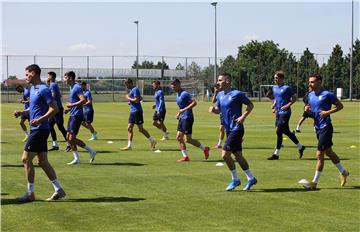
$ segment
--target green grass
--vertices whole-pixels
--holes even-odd
[[[241,190],[246,178],[238,165],[239,176],[243,183],[236,191],[226,193],[225,189],[230,179],[230,174],[227,168],[214,166],[220,159],[220,151],[213,149],[208,161],[204,161],[202,153],[198,148],[188,146],[191,162],[179,164],[175,162],[181,156],[175,136],[176,124],[175,116],[176,108],[175,103],[169,101],[166,123],[170,132],[171,140],[157,143],[162,153],[155,153],[149,150],[149,142],[135,129],[134,150],[127,152],[120,152],[120,148],[127,144],[127,128],[128,105],[124,103],[95,103],[95,127],[98,132],[99,140],[87,143],[99,152],[93,165],[88,165],[88,154],[81,150],[81,165],[67,167],[66,163],[72,160],[72,154],[59,151],[49,153],[49,158],[67,194],[66,200],[56,202],[44,202],[54,190],[40,167],[36,167],[36,176],[35,189],[37,201],[23,205],[15,204],[14,199],[25,192],[26,182],[20,159],[24,145],[22,133],[18,124],[18,119],[12,118],[12,112],[21,104],[2,104],[1,139],[1,226],[3,231],[201,231],[359,231],[360,226],[359,129],[359,103],[345,103],[344,110],[333,115],[334,133],[334,149],[343,160],[343,164],[350,172],[347,187],[340,188],[337,168],[327,159],[324,170],[318,185],[319,191],[305,192],[297,182],[302,178],[312,179],[314,173],[315,163],[316,140],[310,120],[305,121],[302,127],[302,133],[298,135],[299,140],[308,147],[302,160],[298,160],[296,146],[288,140],[284,141],[285,146],[278,161],[266,161],[267,157],[272,154],[276,140],[274,129],[274,119],[268,102],[255,103],[254,112],[247,118],[243,152],[259,182],[249,193]],[[193,137],[199,139],[202,144],[212,146],[217,142],[219,118],[206,112],[210,103],[200,102],[195,110],[195,120]],[[155,139],[161,138],[161,133],[151,125],[152,110],[150,102],[143,104],[144,108],[145,127]],[[302,111],[302,103],[298,102],[294,105],[290,126],[294,128]],[[78,136],[86,141],[91,136],[83,127]],[[113,140],[114,144],[108,144],[107,140]],[[355,149],[349,147],[356,144]],[[63,141],[60,148],[64,149]]]

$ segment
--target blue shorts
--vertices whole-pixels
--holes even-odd
[[[314,118],[314,113],[310,112],[309,114],[307,111],[304,111],[302,117],[307,118]]]
[[[92,110],[88,111],[84,111],[84,117],[83,121],[87,123],[92,123],[93,121],[94,115],[94,111]]]
[[[185,134],[190,134],[191,136],[192,132],[192,127],[194,122],[194,118],[189,118],[187,119],[180,119],[178,123],[178,126],[177,131],[182,132]]]
[[[143,111],[137,111],[135,112],[130,112],[129,118],[128,121],[129,124],[138,124],[136,125],[142,124],[144,123],[143,116]]]
[[[333,145],[332,138],[333,132],[333,128],[332,124],[330,124],[325,127],[321,129],[316,129],[316,134],[318,141],[318,143],[317,150],[321,151],[325,151],[325,150]]]
[[[244,130],[236,130],[234,131],[229,132],[231,133],[227,133],[227,138],[223,147],[223,150],[228,151],[230,151],[234,153],[240,151],[242,151],[242,142],[244,134]]]
[[[166,111],[161,111],[157,113],[156,110],[153,115],[153,121],[164,121],[165,119]]]
[[[275,125],[277,127],[286,126],[286,125],[288,126],[290,118],[291,115],[289,114],[276,114],[276,118]]]
[[[47,146],[47,141],[50,131],[45,129],[46,130],[30,130],[30,135],[29,133],[28,139],[25,146],[24,150],[28,152],[35,152],[37,153],[42,152],[46,152],[48,151]]]
[[[73,134],[77,135],[79,131],[81,124],[83,120],[83,115],[77,115],[75,116],[70,116],[69,121],[68,120],[67,132]]]
[[[49,119],[50,124],[54,125],[55,123],[59,125],[59,124],[63,125],[64,121],[63,114],[64,109],[62,108],[60,108],[58,112],[59,113],[57,113],[52,117]]]
[[[23,114],[25,115],[21,115],[20,118],[23,120],[28,120],[29,122],[29,114]]]

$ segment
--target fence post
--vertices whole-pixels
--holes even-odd
[[[185,77],[187,80],[188,76],[188,70],[187,59],[189,58],[185,57]]]
[[[114,56],[112,56],[112,90],[113,102],[115,102],[115,98],[114,93],[115,89],[114,82]]]
[[[9,73],[8,69],[9,65],[8,58],[8,54],[6,57],[6,64],[7,62],[6,67],[6,80],[7,94],[7,101],[9,104],[9,89],[7,81],[9,77]]]
[[[59,65],[61,66],[60,69],[61,83],[62,88],[61,89],[61,94],[63,95],[64,84],[63,75],[63,56],[61,56],[60,59],[61,64]]]
[[[89,82],[89,56],[87,56],[87,79]]]

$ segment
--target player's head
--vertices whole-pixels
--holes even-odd
[[[75,80],[76,76],[74,72],[73,71],[69,71],[65,73],[64,76],[65,82],[69,85],[73,84],[74,82],[75,84]]]
[[[81,88],[84,90],[88,89],[87,88],[87,82],[83,81],[81,83]]]
[[[225,73],[220,73],[217,80],[216,86],[221,90],[227,89],[231,88],[231,75],[229,73],[223,72]]]
[[[175,92],[179,92],[181,89],[181,83],[179,79],[176,79],[171,82],[171,87]]]
[[[48,81],[55,82],[56,77],[56,73],[52,71],[51,71],[49,72],[48,73]]]
[[[133,83],[132,79],[129,78],[125,80],[124,83],[127,89],[131,89],[133,87]]]
[[[26,80],[28,83],[34,83],[34,80],[40,81],[40,78],[41,70],[39,66],[35,64],[31,64],[33,65],[30,65],[25,68],[25,72]]]
[[[23,93],[24,91],[24,89],[22,85],[17,85],[16,87],[16,91],[20,93]]]
[[[276,84],[278,85],[283,83],[284,79],[284,72],[281,70],[279,70],[275,72],[274,76],[274,80],[275,84]]]
[[[309,79],[308,81],[309,87],[312,91],[316,91],[320,89],[322,84],[322,78],[320,74],[315,73],[310,75],[309,74]]]
[[[152,86],[155,91],[157,89],[160,88],[160,81],[156,80],[152,82]]]

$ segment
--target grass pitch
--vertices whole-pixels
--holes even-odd
[[[303,178],[312,179],[314,173],[315,163],[316,140],[311,120],[307,119],[302,126],[302,133],[297,134],[300,142],[307,146],[303,159],[299,161],[296,146],[288,139],[284,141],[285,148],[281,149],[280,160],[276,161],[265,160],[274,150],[276,139],[274,128],[274,118],[270,110],[270,103],[255,102],[254,112],[245,121],[244,153],[258,182],[250,192],[241,191],[247,179],[237,164],[237,168],[242,185],[232,192],[226,192],[225,189],[231,177],[226,165],[222,167],[215,166],[217,162],[221,162],[220,150],[212,149],[209,161],[204,161],[203,154],[199,149],[189,145],[188,149],[191,161],[187,163],[175,163],[181,156],[175,136],[177,122],[175,118],[176,103],[170,101],[167,105],[167,115],[165,123],[170,132],[171,140],[159,141],[162,135],[151,123],[152,115],[151,102],[143,104],[145,122],[144,126],[157,141],[161,154],[150,151],[148,141],[135,129],[134,150],[122,153],[119,149],[127,144],[127,120],[129,108],[126,103],[95,103],[95,119],[94,126],[100,138],[96,141],[87,141],[91,134],[83,127],[78,136],[98,151],[94,164],[90,165],[87,152],[80,149],[81,165],[69,166],[65,164],[72,160],[72,154],[63,152],[65,144],[60,142],[61,150],[49,153],[49,158],[67,194],[66,199],[56,202],[43,201],[53,193],[53,189],[42,169],[36,166],[35,191],[37,200],[32,203],[20,205],[15,203],[14,199],[26,191],[26,182],[20,158],[23,148],[23,134],[18,124],[19,120],[12,117],[12,112],[22,106],[18,104],[2,104],[1,137],[1,230],[6,231],[360,231],[359,127],[359,103],[344,103],[345,108],[332,116],[334,128],[333,149],[341,157],[344,167],[351,172],[346,187],[340,188],[337,168],[328,159],[318,185],[319,191],[305,191],[297,182]],[[193,130],[193,138],[199,139],[201,143],[212,147],[217,142],[219,117],[207,112],[210,103],[200,102],[194,111],[195,119]],[[294,104],[290,125],[293,129],[302,113],[302,102]],[[59,140],[63,140],[58,132]]]

